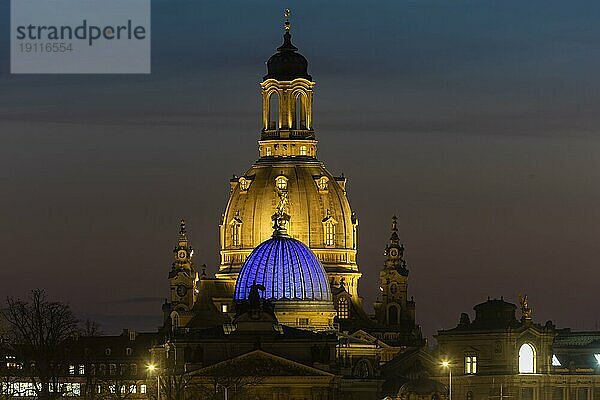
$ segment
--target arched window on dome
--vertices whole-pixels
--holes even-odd
[[[329,179],[325,176],[321,176],[323,177],[319,177],[316,181],[317,186],[320,192],[321,191],[327,191],[328,189],[328,183]]]
[[[335,225],[330,221],[324,223],[324,244],[327,246],[333,246],[335,243]]]
[[[535,347],[529,343],[525,343],[520,346],[519,352],[519,357],[518,361],[519,367],[519,373],[524,374],[532,374],[536,372],[536,352]]]
[[[298,92],[295,97],[294,102],[294,107],[292,115],[293,115],[293,129],[306,129],[306,109],[307,103],[305,94],[301,92]]]
[[[338,304],[337,315],[339,319],[348,319],[349,317],[349,303],[347,298],[343,297],[338,300]]]
[[[232,246],[240,246],[241,244],[241,231],[242,223],[240,219],[238,218],[234,218],[231,223],[230,225],[231,233],[231,240]]]
[[[175,311],[171,313],[171,325],[173,329],[178,328],[180,325],[179,314]]]
[[[397,325],[399,322],[399,309],[397,305],[393,304],[388,307],[388,323],[391,325]]]
[[[274,130],[278,129],[279,115],[279,96],[277,92],[273,92],[269,95],[268,108],[268,130]]]
[[[275,181],[277,189],[282,190],[287,190],[288,180],[285,176],[278,176]]]
[[[329,209],[327,209],[325,218],[322,221],[323,225],[324,239],[324,246],[335,246],[335,228],[337,221],[332,217]]]
[[[243,191],[247,191],[249,188],[251,181],[243,177],[240,177],[239,179],[240,189]]]

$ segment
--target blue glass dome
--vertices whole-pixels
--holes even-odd
[[[332,301],[331,292],[325,271],[313,252],[301,242],[286,235],[275,235],[256,247],[248,257],[242,266],[236,282],[234,300],[247,300],[251,285],[255,282],[264,286],[265,290],[260,292],[261,298],[272,300],[299,300]]]

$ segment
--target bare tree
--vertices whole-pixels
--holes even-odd
[[[64,395],[60,380],[65,374],[66,364],[66,356],[63,345],[76,334],[78,322],[69,306],[63,303],[48,300],[44,290],[37,289],[32,291],[26,300],[11,297],[7,299],[5,308],[0,312],[7,325],[5,337],[8,346],[22,366],[20,374],[22,378],[27,378],[31,384],[27,390],[35,391],[35,396],[42,400],[54,400]]]
[[[83,336],[87,337],[98,336],[103,334],[102,330],[100,328],[100,324],[95,321],[91,320],[88,317],[86,320],[82,322],[80,327],[79,330],[80,335]]]

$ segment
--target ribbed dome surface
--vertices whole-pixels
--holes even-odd
[[[266,290],[260,293],[262,298],[273,300],[300,300],[331,301],[332,297],[326,274],[324,269],[312,251],[301,242],[286,235],[275,235],[255,248],[243,264],[236,283],[234,295],[234,300],[247,300],[251,285],[255,282],[264,286]]]

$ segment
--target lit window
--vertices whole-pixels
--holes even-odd
[[[221,310],[223,313],[227,313],[228,311],[228,305],[226,304],[222,304],[221,306]]]
[[[528,343],[524,343],[519,350],[519,373],[526,374],[531,373],[535,373],[535,350],[533,346]]]
[[[80,375],[84,375],[85,373],[85,366],[81,364],[78,367],[78,374]]]
[[[245,191],[248,190],[248,189],[250,185],[250,181],[242,177],[239,180],[241,190]]]
[[[309,325],[309,319],[307,318],[298,318],[297,321],[297,325],[300,326],[305,326]]]
[[[338,307],[337,314],[339,319],[348,319],[349,315],[349,303],[347,298],[343,297],[339,299],[338,303]]]
[[[276,178],[276,187],[280,190],[287,190],[287,183],[288,179],[284,176],[280,176]]]
[[[272,148],[270,147],[266,147],[266,151],[265,152],[266,156],[271,156],[272,154]]]
[[[97,385],[96,388],[96,393],[100,394],[102,390],[102,389],[101,385]]]
[[[109,385],[109,391],[111,394],[115,394],[116,392],[116,385],[112,384],[114,385]]]
[[[172,319],[172,327],[175,328],[179,327],[179,317],[178,313],[174,312],[171,317]]]
[[[307,147],[305,146],[300,146],[300,153],[298,153],[302,156],[306,156],[307,154]]]
[[[466,356],[465,359],[465,373],[468,374],[476,374],[477,372],[477,357],[475,356]]]
[[[328,189],[328,178],[326,177],[322,177],[317,180],[317,185],[319,190],[324,191]]]
[[[69,365],[69,373],[70,375],[74,375],[75,373],[75,365]]]
[[[140,387],[140,393],[142,394],[146,394],[147,392],[147,386],[145,384],[141,384]]]
[[[552,366],[554,366],[558,367],[562,366],[562,365],[556,355],[553,355],[552,358]]]
[[[234,246],[240,246],[241,242],[241,223],[238,221],[234,220],[231,226],[231,230],[232,244]]]
[[[131,393],[135,394],[137,390],[137,389],[136,385],[130,385],[129,388],[129,393]]]
[[[326,222],[324,225],[325,235],[325,241],[324,241],[326,246],[332,246],[334,245],[335,233],[335,226],[334,224],[330,222]]]
[[[598,365],[600,366],[600,354],[594,354],[594,358],[595,358]]]

